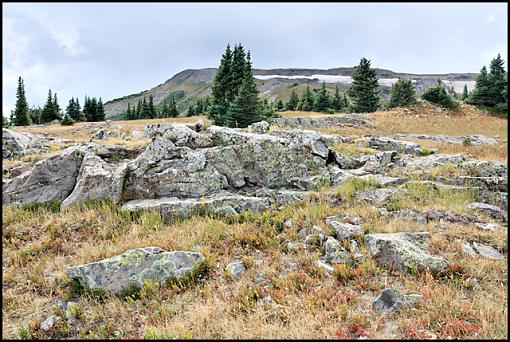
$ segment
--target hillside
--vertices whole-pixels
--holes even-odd
[[[348,88],[354,68],[350,67],[343,68],[323,69],[253,69],[254,76],[257,80],[258,88],[262,97],[267,98],[272,101],[280,99],[287,102],[293,86],[297,93],[301,94],[304,88],[308,85],[312,88],[318,88],[322,81],[326,82],[328,88],[333,89],[337,85],[342,89]],[[125,96],[121,98],[111,100],[105,103],[106,117],[112,118],[126,110],[128,103],[135,104],[145,96],[153,95],[156,106],[167,97],[173,96],[178,104],[178,108],[181,113],[186,111],[190,103],[199,97],[210,95],[212,82],[217,71],[216,67],[203,69],[187,69],[175,75],[164,83],[142,92]],[[471,90],[474,86],[475,73],[427,74],[399,73],[383,69],[376,69],[383,97],[387,98],[392,83],[399,78],[412,79],[418,95],[441,79],[446,86],[452,86],[459,94],[462,90],[465,83]]]

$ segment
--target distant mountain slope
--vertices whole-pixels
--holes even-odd
[[[153,95],[155,105],[172,95],[176,100],[180,112],[184,114],[190,103],[200,97],[210,95],[212,83],[218,68],[207,68],[203,69],[188,69],[178,73],[164,83],[145,91],[108,101],[104,105],[107,118],[113,118],[121,114],[127,109],[128,103],[135,104],[145,96]],[[258,88],[262,97],[267,98],[272,101],[280,99],[287,101],[293,87],[300,94],[308,84],[312,89],[319,87],[324,80],[329,88],[333,88],[338,85],[340,89],[344,89],[350,85],[353,67],[344,67],[329,69],[253,69],[253,73],[257,81]],[[445,85],[454,87],[457,92],[461,92],[465,83],[469,89],[474,88],[475,73],[425,74],[399,73],[390,70],[376,69],[383,97],[387,97],[392,83],[399,78],[412,79],[418,94],[436,83],[437,79],[441,79]]]

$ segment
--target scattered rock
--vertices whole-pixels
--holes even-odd
[[[387,288],[383,289],[381,295],[374,301],[372,306],[374,311],[381,313],[396,311],[404,307],[412,305],[415,302],[422,299],[422,296],[418,294],[407,295],[403,295],[398,291],[391,288]]]
[[[498,251],[494,248],[490,246],[482,244],[475,242],[473,242],[473,246],[476,251],[483,257],[495,260],[504,260],[504,256]]]
[[[56,322],[60,321],[61,318],[60,317],[55,315],[51,315],[42,322],[41,321],[40,328],[42,330],[47,331],[51,329],[54,325]]]
[[[486,213],[487,214],[493,218],[498,219],[505,221],[507,220],[507,216],[505,211],[498,207],[484,203],[481,203],[476,202],[469,204],[467,207],[474,210]]]
[[[166,251],[157,247],[145,247],[127,251],[119,255],[103,260],[69,268],[68,271],[69,278],[78,280],[85,289],[95,290],[110,291],[115,294],[121,295],[134,289],[143,287],[145,281],[150,281],[160,283],[173,280],[178,280],[190,274],[190,272],[197,272],[205,260],[201,253],[179,251],[171,252]]]
[[[346,240],[355,237],[364,233],[364,229],[360,226],[347,223],[340,222],[336,220],[337,216],[334,216],[326,218],[325,223],[334,229],[336,233],[336,238],[340,241]]]
[[[239,279],[244,272],[246,271],[246,268],[243,261],[235,261],[234,262],[230,262],[226,267],[226,274],[228,278]]]
[[[328,237],[324,245],[325,253],[325,257],[328,262],[334,264],[338,264],[343,263],[341,264],[349,263],[353,260],[350,254],[346,249],[342,247],[339,241],[332,237]]]
[[[477,146],[485,144],[492,145],[499,143],[496,139],[482,135],[460,136],[438,135],[412,134],[396,134],[395,137],[400,138],[408,138],[420,140],[424,140],[435,141],[448,144],[468,144]]]
[[[412,233],[389,233],[365,234],[365,240],[374,259],[379,263],[387,267],[400,271],[412,271],[424,269],[434,273],[439,273],[445,270],[448,264],[444,258],[430,255],[426,250],[428,247],[428,239],[430,235],[428,232]]]
[[[16,157],[21,157],[26,155],[35,154],[48,151],[50,143],[62,143],[68,140],[53,137],[38,135],[22,132],[18,132],[10,129],[2,128],[2,148],[3,158],[6,159]]]
[[[104,140],[111,138],[119,137],[119,132],[115,130],[112,131],[102,128],[94,134],[91,138],[91,139]]]
[[[392,198],[397,192],[398,190],[391,188],[382,188],[378,189],[365,191],[359,191],[355,193],[355,197],[359,200],[367,201],[368,202],[375,206],[383,206],[389,203]]]
[[[256,122],[252,124],[248,127],[254,133],[260,134],[264,134],[268,132],[270,127],[270,125],[268,122],[264,121],[259,121],[261,122]]]
[[[322,269],[326,270],[326,272],[330,273],[334,272],[334,267],[326,261],[322,260],[318,260],[317,266]]]
[[[372,136],[368,143],[370,147],[378,150],[385,151],[397,151],[402,153],[418,155],[422,154],[422,150],[421,146],[415,143],[403,141],[398,140],[381,136]]]

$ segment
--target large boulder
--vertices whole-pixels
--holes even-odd
[[[256,122],[250,125],[248,128],[251,129],[252,133],[260,134],[264,134],[268,132],[270,127],[270,124],[266,121],[259,121],[261,122]]]
[[[79,281],[82,286],[88,290],[98,290],[102,292],[111,292],[118,295],[128,294],[132,290],[143,287],[146,281],[161,283],[178,280],[195,272],[199,271],[201,266],[205,260],[202,254],[194,252],[177,251],[173,252],[168,252],[160,248],[154,247],[148,247],[144,248],[139,248],[127,251],[119,255],[103,260],[69,268],[68,273],[69,278]]]
[[[227,188],[229,184],[227,178],[221,174],[208,162],[205,149],[193,150],[187,147],[179,147],[169,140],[161,137],[152,141],[144,152],[128,164],[128,172],[126,176],[124,195],[125,200],[135,199],[169,197],[175,196],[184,198],[205,196]]]
[[[325,223],[336,231],[336,239],[340,241],[353,238],[364,233],[364,229],[361,226],[339,221],[341,220],[340,216],[332,216],[326,218]]]
[[[110,199],[114,203],[118,203],[121,201],[124,178],[127,172],[127,163],[122,163],[119,165],[113,165],[109,164],[99,157],[89,152],[83,159],[81,166],[73,192],[62,202],[61,209],[65,209],[73,205],[89,200],[97,200]]]
[[[408,154],[420,155],[422,152],[421,146],[415,143],[403,141],[381,136],[372,136],[368,143],[370,147],[382,151],[395,151]]]
[[[273,123],[279,127],[311,128],[326,128],[347,126],[359,128],[366,127],[372,127],[372,118],[366,115],[354,113],[349,114],[331,115],[320,117],[304,117],[282,118],[273,119]]]
[[[62,201],[73,191],[81,165],[83,156],[88,152],[86,146],[78,145],[67,148],[58,155],[37,162],[32,169],[8,181],[3,184],[3,197],[2,201],[3,205],[8,205],[12,204],[19,205],[49,202],[54,201]]]
[[[470,209],[485,213],[493,218],[505,221],[507,220],[507,214],[505,211],[498,207],[490,204],[474,202],[466,206]]]
[[[50,143],[61,143],[67,141],[59,138],[38,135],[22,132],[17,132],[10,129],[2,128],[2,151],[4,159],[16,157],[20,157],[31,154],[35,154],[47,151]]]
[[[355,198],[362,201],[366,201],[375,206],[384,206],[390,202],[390,201],[398,192],[403,190],[399,190],[392,188],[382,188],[378,189],[363,191],[357,191],[355,194]]]
[[[392,269],[402,272],[406,271],[409,272],[422,270],[426,270],[432,273],[439,273],[446,270],[448,263],[444,258],[432,255],[427,252],[428,244],[428,239],[431,234],[427,232],[413,233],[402,232],[398,233],[387,233],[365,234],[365,240],[373,258],[380,264]]]

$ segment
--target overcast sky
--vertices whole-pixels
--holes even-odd
[[[29,4],[3,3],[3,115],[8,116],[14,107],[17,79],[20,75],[24,80],[29,105],[43,105],[49,88],[57,92],[61,108],[65,108],[71,96],[78,96],[82,105],[84,95],[100,97],[105,101],[147,89],[162,83],[184,69],[216,67],[227,43],[241,42],[251,52],[254,68],[327,68],[355,66],[362,56],[371,59],[372,66],[401,72],[426,73],[476,72],[500,52],[506,61],[507,51],[507,3],[477,4],[404,3],[382,4],[335,4],[263,3],[251,4],[131,3]]]

